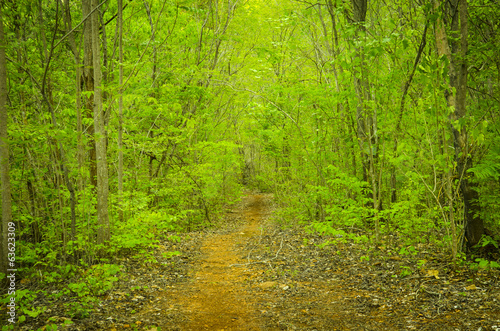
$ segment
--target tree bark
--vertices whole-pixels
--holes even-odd
[[[68,38],[69,45],[74,57],[76,73],[76,80],[75,84],[76,90],[76,104],[77,126],[77,131],[78,135],[77,146],[78,176],[78,189],[81,191],[83,188],[82,178],[81,174],[81,170],[83,163],[84,147],[82,141],[83,130],[82,127],[81,95],[81,86],[80,82],[81,76],[81,64],[80,55],[76,45],[75,36],[73,31],[72,33],[72,22],[70,8],[70,4],[69,0],[65,0],[65,14],[64,16]]]
[[[361,46],[355,49],[355,57],[358,58],[360,63],[354,69],[354,85],[358,101],[356,107],[356,118],[357,138],[360,149],[363,172],[363,180],[368,182],[369,166],[369,153],[365,152],[368,147],[368,142],[369,136],[367,132],[367,113],[365,105],[368,98],[368,88],[366,80],[366,67],[364,60],[363,48]],[[353,20],[356,25],[357,23],[357,36],[359,39],[359,33],[365,30],[363,25],[365,21],[367,8],[367,0],[351,0],[353,12]]]
[[[65,12],[64,19],[68,35],[68,39],[71,50],[74,55],[76,74],[76,103],[77,125],[77,143],[78,179],[78,189],[81,191],[83,187],[81,172],[83,161],[84,147],[82,143],[82,125],[81,102],[81,90],[79,82],[80,80],[80,58],[78,50],[76,46],[75,37],[73,32],[70,32],[72,29],[70,6],[69,0],[65,0]],[[71,224],[71,239],[76,240],[76,217],[73,217]]]
[[[124,219],[122,202],[123,196],[123,141],[122,137],[123,133],[123,42],[123,13],[122,0],[118,0],[118,16],[119,50],[119,95],[118,106],[119,110],[118,115],[118,121],[119,125],[118,130],[118,209],[119,221],[123,222]]]
[[[85,20],[83,27],[84,44],[83,55],[83,68],[81,74],[80,85],[82,90],[86,92],[93,92],[94,90],[93,56],[92,45],[92,18]],[[90,183],[95,189],[97,185],[96,146],[94,136],[95,136],[94,125],[89,125],[85,130],[89,138],[88,142],[89,154],[89,169]],[[94,104],[93,97],[86,95],[84,101],[84,116],[89,119],[93,118],[93,112]],[[91,13],[91,0],[82,0],[82,16],[85,17]]]
[[[480,209],[478,201],[478,194],[471,182],[470,174],[466,171],[472,166],[472,157],[468,148],[467,133],[467,128],[464,122],[467,116],[466,108],[467,94],[467,84],[468,72],[467,68],[468,36],[468,9],[466,0],[455,0],[450,4],[451,16],[450,23],[451,31],[450,39],[447,34],[443,17],[439,16],[436,22],[435,35],[438,54],[447,58],[449,62],[449,78],[448,87],[445,93],[448,106],[453,109],[449,117],[450,127],[453,134],[453,141],[456,166],[453,177],[459,179],[459,191],[464,204],[464,216],[465,236],[469,247],[477,244],[484,232],[484,225],[479,213]],[[436,10],[446,8],[446,3],[441,4],[435,0],[434,5]]]
[[[108,174],[106,148],[104,120],[103,108],[102,85],[102,74],[100,60],[99,22],[99,13],[97,9],[92,15],[92,48],[93,58],[94,80],[94,124],[97,170],[97,214],[98,220],[97,243],[101,244],[110,239],[110,233],[108,207]],[[98,1],[92,0],[92,8],[98,7]]]
[[[8,265],[8,233],[9,223],[12,222],[12,214],[11,191],[9,172],[10,172],[8,136],[7,125],[8,118],[7,107],[7,81],[6,58],[5,50],[6,44],[3,27],[3,15],[0,7],[0,168],[1,188],[2,210],[2,218],[1,231],[2,243],[0,246],[1,259],[0,264],[0,272],[7,273]]]

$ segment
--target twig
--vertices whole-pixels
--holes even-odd
[[[279,253],[281,250],[283,246],[283,238],[284,240],[283,236],[280,244],[280,247],[277,252],[274,258],[272,259],[276,259],[277,258]]]
[[[259,241],[258,244],[260,245],[262,240],[263,234],[263,227],[260,228],[261,232],[261,233],[259,237]]]
[[[280,247],[276,253],[275,257],[272,258],[264,261],[260,261],[244,263],[240,264],[233,264],[229,265],[229,267],[238,266],[243,266],[255,264],[262,263],[269,263],[277,258],[283,246],[283,242],[284,238],[282,238],[280,245]],[[249,256],[248,257],[249,259]],[[271,268],[271,265],[270,266]]]
[[[53,47],[53,49],[57,48],[58,45],[63,41],[72,33],[83,24],[86,20],[90,18],[91,15],[105,3],[106,3],[107,0],[104,0],[93,9],[92,9],[90,13],[88,13],[86,17],[82,19],[80,23],[79,23],[70,31],[65,34]]]
[[[441,293],[434,292],[427,290],[425,287],[421,287],[423,291],[424,291],[429,294],[439,296],[439,300],[441,297]]]

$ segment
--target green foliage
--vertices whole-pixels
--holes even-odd
[[[121,271],[121,267],[119,265],[109,264],[99,264],[93,266],[84,272],[82,282],[78,283],[71,283],[68,285],[69,289],[81,297],[89,295],[97,296],[101,296],[103,295],[112,288],[114,282],[118,280],[117,274]]]
[[[481,239],[477,245],[475,246],[480,247],[485,247],[489,245],[491,245],[495,247],[497,249],[499,248],[498,239],[499,238],[492,238],[492,237],[487,235],[483,235],[481,238]]]
[[[412,275],[413,272],[411,268],[407,266],[400,266],[401,270],[400,275],[400,277],[406,277]]]
[[[497,38],[498,7],[482,0],[469,0],[468,72],[466,116],[453,121],[454,109],[448,105],[450,59],[436,54],[432,35],[437,17],[430,4],[415,6],[401,2],[396,5],[373,3],[363,30],[352,22],[350,2],[335,1],[331,9],[288,1],[272,3],[258,0],[244,3],[221,2],[216,6],[194,1],[153,2],[150,7],[155,30],[154,37],[142,2],[130,2],[128,9],[137,14],[125,17],[123,119],[118,119],[117,101],[119,90],[115,24],[108,24],[102,50],[107,56],[104,85],[110,198],[109,203],[111,240],[101,246],[96,244],[97,216],[92,153],[94,143],[92,91],[82,91],[77,97],[77,84],[85,90],[85,83],[77,74],[72,47],[47,48],[52,38],[57,2],[40,2],[42,16],[32,14],[30,2],[11,2],[4,4],[8,82],[8,124],[13,211],[17,229],[16,256],[21,275],[48,284],[71,283],[53,297],[71,295],[80,299],[67,305],[74,316],[88,317],[97,298],[113,285],[112,267],[92,267],[96,263],[121,254],[139,258],[145,263],[156,263],[152,249],[162,240],[177,233],[203,229],[220,221],[226,206],[238,201],[244,186],[274,193],[278,209],[275,216],[284,223],[298,221],[310,230],[330,236],[330,244],[352,241],[364,244],[373,243],[379,234],[402,237],[401,255],[414,255],[419,242],[446,249],[452,240],[449,213],[455,212],[456,234],[463,234],[463,207],[458,190],[462,174],[479,194],[480,216],[495,234],[499,230],[500,153],[498,101]],[[118,127],[123,127],[124,191],[118,192]],[[463,152],[456,149],[452,129],[468,133]],[[471,169],[459,175],[455,157],[466,157]],[[117,5],[111,2],[104,12],[103,22],[113,19]],[[83,19],[80,6],[69,6],[73,22]],[[40,314],[28,304],[34,298],[25,292],[26,316]],[[478,268],[497,268],[494,261],[477,260]],[[447,196],[447,173],[453,173],[452,196]],[[74,220],[71,213],[70,183],[76,196]],[[480,245],[496,245],[496,239],[484,237]],[[81,109],[81,133],[77,129],[77,104]],[[81,272],[88,272],[92,281],[78,278]],[[74,33],[78,42],[84,39],[79,28]],[[176,251],[164,253],[166,258],[177,255]],[[451,198],[455,206],[447,208]]]
[[[61,291],[64,295],[73,294],[77,296],[77,300],[66,303],[65,306],[68,310],[68,314],[72,317],[81,318],[85,318],[90,315],[95,305],[99,302],[99,298],[113,288],[113,284],[117,281],[122,268],[118,265],[108,264],[99,264],[91,267],[84,271],[77,282],[68,283],[68,294],[65,290]]]
[[[310,231],[317,232],[323,235],[331,237],[333,239],[326,240],[323,244],[317,245],[321,248],[331,245],[342,243],[352,242],[358,244],[364,245],[369,243],[371,241],[367,235],[347,232],[341,229],[335,228],[332,224],[316,222],[309,225],[306,229]],[[369,261],[369,256],[368,255],[362,259],[368,258]]]
[[[496,137],[491,141],[491,145],[487,153],[481,161],[469,169],[468,170],[469,174],[474,176],[472,178],[477,185],[476,189],[480,195],[481,215],[487,225],[496,229],[500,224],[497,216],[500,212],[500,205],[498,202],[498,194],[500,187],[500,139]]]
[[[498,140],[496,146],[492,146],[487,155],[482,161],[473,167],[469,168],[467,171],[473,173],[477,180],[478,181],[492,180],[497,181],[500,177],[500,139],[496,139]]]
[[[399,254],[402,255],[409,256],[407,255],[412,255],[414,256],[418,254],[418,252],[415,248],[414,246],[410,246],[406,247],[401,247],[400,251],[399,249]]]
[[[481,269],[486,270],[496,269],[500,269],[500,264],[496,261],[491,261],[487,259],[481,258],[476,258],[474,261],[477,263],[470,263],[470,268],[473,270],[477,270]]]
[[[324,219],[331,220],[337,225],[355,226],[363,225],[372,212],[366,205],[371,201],[368,196],[371,192],[368,188],[368,183],[361,181],[355,177],[350,176],[334,166],[327,166],[326,182],[330,185],[328,192],[322,191],[326,194],[320,197],[323,201],[327,201],[325,208],[327,215]]]
[[[27,289],[16,289],[15,297],[16,301],[16,317],[18,322],[21,323],[25,320],[27,316],[35,318],[42,313],[48,308],[44,306],[33,307],[33,303],[39,293],[45,293],[41,290],[34,291]],[[5,294],[0,298],[0,302],[4,305],[10,302],[11,295]]]
[[[366,183],[346,174],[339,169],[333,166],[329,166],[325,169],[326,185],[314,185],[306,184],[303,190],[297,193],[296,198],[289,197],[290,200],[288,209],[284,209],[285,214],[293,214],[295,219],[304,220],[308,220],[304,223],[309,223],[311,219],[317,219],[319,212],[323,213],[324,220],[318,219],[320,223],[325,222],[336,227],[341,227],[364,226],[371,216],[372,211],[365,206],[370,200],[368,196],[370,192]],[[316,225],[320,231],[327,232],[320,225]],[[297,206],[301,206],[300,210]]]
[[[123,253],[151,247],[157,243],[167,232],[179,230],[179,226],[177,224],[177,218],[163,212],[145,211],[138,214],[134,217],[117,224],[115,229],[116,233],[112,238],[108,248],[107,248],[110,253]]]

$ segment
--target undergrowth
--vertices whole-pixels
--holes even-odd
[[[21,280],[17,282],[15,294],[16,312],[15,323],[4,325],[1,330],[12,330],[16,327],[32,321],[44,313],[50,312],[51,307],[57,303],[62,304],[64,318],[48,319],[43,330],[57,330],[58,327],[71,325],[75,319],[83,319],[89,317],[98,306],[103,297],[112,290],[119,278],[126,278],[126,274],[120,261],[123,256],[147,267],[157,263],[154,250],[160,242],[167,240],[177,242],[181,239],[176,233],[183,232],[177,217],[156,211],[142,212],[115,226],[112,239],[103,246],[89,245],[89,237],[80,236],[66,243],[66,251],[62,253],[51,250],[49,243],[43,242],[37,244],[19,243],[21,253],[17,262],[23,267],[18,269],[18,274]],[[165,259],[180,254],[177,250],[162,253]],[[7,294],[0,299],[1,305],[7,305],[12,297]]]

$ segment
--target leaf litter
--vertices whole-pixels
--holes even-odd
[[[87,317],[79,319],[73,318],[70,325],[59,330],[310,330],[500,330],[500,297],[499,272],[495,270],[474,271],[464,267],[452,266],[445,257],[422,250],[408,255],[389,250],[394,244],[372,248],[365,244],[346,239],[339,235],[329,236],[305,231],[302,225],[283,226],[274,221],[272,216],[273,206],[272,194],[247,194],[238,206],[229,212],[223,225],[215,229],[179,235],[173,240],[167,240],[157,247],[155,254],[158,263],[140,264],[135,259],[121,259],[124,272],[117,285],[104,296],[95,312]],[[32,323],[22,328],[28,330],[37,323]],[[58,312],[56,305],[52,310],[52,315]]]

